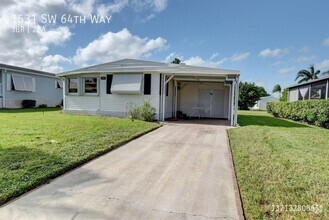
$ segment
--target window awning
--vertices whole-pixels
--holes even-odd
[[[35,91],[35,87],[34,84],[33,79],[32,77],[24,76],[13,74],[12,73],[12,78],[15,90],[22,91]]]
[[[112,94],[142,94],[142,84],[143,74],[114,74],[113,77],[111,89]]]

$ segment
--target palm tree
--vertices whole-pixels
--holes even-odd
[[[318,79],[321,72],[320,70],[315,71],[314,66],[315,65],[310,65],[309,70],[304,70],[306,69],[301,70],[297,73],[297,77],[296,77],[295,81],[297,81],[297,79],[301,78],[298,82],[298,84],[304,82],[306,82],[310,80]]]
[[[280,97],[281,95],[281,86],[278,84],[276,84],[273,89],[272,92],[273,93],[277,93],[278,91]]]

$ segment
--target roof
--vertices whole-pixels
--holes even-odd
[[[241,71],[235,70],[230,70],[224,69],[212,68],[193,66],[182,64],[176,64],[159,62],[138,60],[134,59],[124,59],[120,60],[97,65],[87,67],[79,69],[58,74],[58,76],[64,76],[80,74],[87,73],[123,73],[146,72],[156,72],[172,74],[178,74],[185,75],[190,74],[221,75],[239,75]]]
[[[315,80],[314,80],[302,83],[293,85],[286,87],[286,89],[297,87],[310,84],[313,83],[327,80],[329,79],[329,75]]]
[[[269,100],[267,99],[272,100],[279,100],[279,98],[277,98],[271,95],[272,96],[268,96],[260,97],[260,100]]]
[[[1,64],[0,62],[0,70],[3,69],[9,70],[22,72],[31,74],[36,75],[48,76],[52,77],[56,77],[57,76],[53,73],[46,72],[37,70],[31,69],[15,66],[5,64]]]

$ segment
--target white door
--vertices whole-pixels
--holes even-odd
[[[200,89],[198,92],[198,107],[202,108],[203,109],[202,116],[206,117],[219,118],[225,118],[224,111],[224,90],[222,89]]]
[[[212,90],[211,99],[210,117],[217,118],[223,118],[225,117],[224,112],[224,90],[222,89],[214,89],[216,90]]]

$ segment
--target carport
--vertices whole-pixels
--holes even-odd
[[[162,121],[171,117],[177,117],[177,112],[184,112],[188,117],[209,118],[225,119],[230,121],[231,126],[235,126],[237,123],[238,97],[239,91],[239,76],[240,72],[236,70],[230,70],[180,65],[179,68],[162,72],[162,77],[160,81],[161,86],[160,107],[160,116]]]

